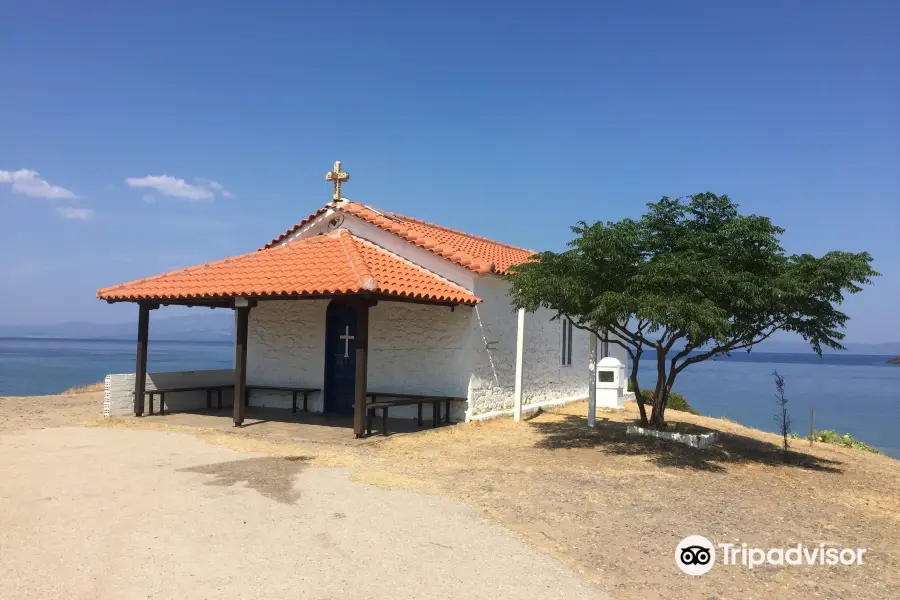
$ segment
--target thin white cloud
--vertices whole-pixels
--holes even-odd
[[[166,175],[153,176],[149,175],[141,178],[126,178],[126,183],[133,188],[149,188],[155,190],[162,195],[181,198],[193,201],[212,201],[218,196],[232,199],[233,195],[221,183],[211,180],[199,178],[194,179],[195,183],[189,183],[182,179]]]
[[[95,216],[95,211],[92,209],[84,208],[62,207],[58,207],[57,210],[58,214],[63,218],[68,220],[89,221],[93,220]]]
[[[201,186],[205,187],[226,198],[235,198],[234,194],[228,190],[220,183],[216,181],[203,178],[195,178],[195,181],[199,183]]]
[[[36,198],[57,199],[78,199],[77,195],[72,191],[62,187],[52,185],[40,177],[36,171],[28,169],[22,169],[14,171],[6,171],[0,170],[0,183],[9,183],[13,193]]]
[[[153,204],[157,201],[156,197],[151,194],[145,194],[141,197],[143,201],[149,204]]]

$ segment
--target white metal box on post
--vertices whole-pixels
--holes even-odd
[[[626,381],[624,364],[616,358],[608,356],[599,361],[596,371],[597,405],[606,408],[624,408],[624,401]]]

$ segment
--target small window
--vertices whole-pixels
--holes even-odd
[[[572,350],[573,346],[572,337],[572,322],[567,318],[562,318],[562,333],[561,356],[561,366],[568,366],[572,364]]]

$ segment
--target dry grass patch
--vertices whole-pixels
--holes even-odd
[[[85,421],[98,418],[102,415],[103,397],[102,391],[68,395],[9,397],[0,397],[0,431],[9,430],[36,429],[75,425]]]
[[[539,414],[519,425],[506,418],[391,439],[367,448],[384,471],[415,482],[418,489],[430,487],[474,505],[608,589],[616,598],[689,598],[726,597],[759,598],[806,596],[872,598],[900,597],[896,573],[900,572],[900,530],[896,509],[900,487],[900,463],[888,458],[843,448],[794,442],[792,454],[785,463],[778,451],[779,437],[725,421],[670,411],[669,418],[680,429],[710,429],[722,432],[721,442],[705,452],[662,440],[625,436],[625,427],[637,418],[636,407],[599,413],[597,428],[587,429],[583,402]],[[752,546],[769,547],[826,542],[851,547],[868,547],[867,563],[857,568],[840,567],[744,569],[720,566],[703,578],[688,578],[675,568],[673,555],[676,542],[690,534],[702,534],[716,542],[746,542]]]
[[[80,385],[69,388],[61,393],[61,395],[72,395],[99,392],[105,392],[105,383],[101,381],[89,384]]]

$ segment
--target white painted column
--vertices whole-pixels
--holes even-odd
[[[597,378],[596,372],[597,360],[597,354],[598,338],[592,331],[589,335],[589,375],[588,418],[588,427],[595,427],[596,414],[597,392],[596,384]]]
[[[515,395],[514,416],[515,423],[521,421],[522,411],[522,396],[523,378],[524,356],[524,341],[525,313],[525,309],[519,309],[518,314],[517,334],[516,355]]]

